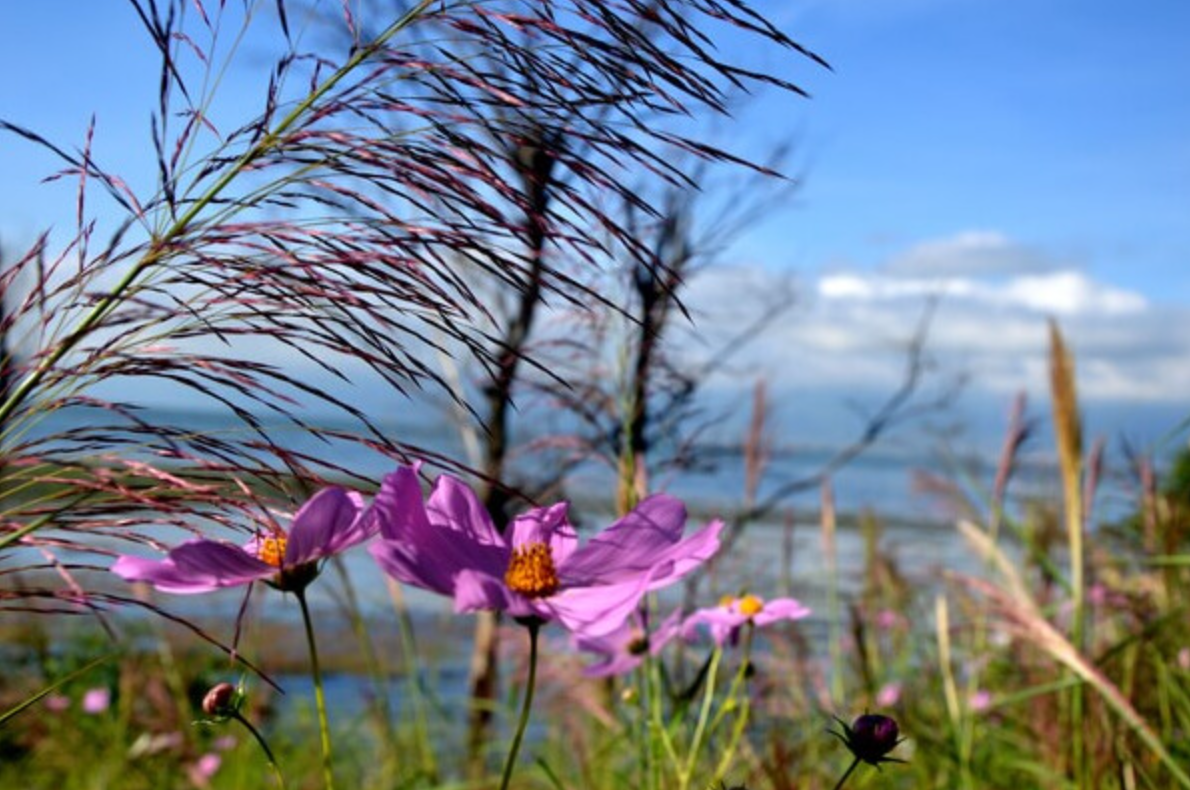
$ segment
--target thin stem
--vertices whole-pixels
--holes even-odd
[[[842,788],[846,781],[854,771],[860,763],[860,759],[856,757],[849,767],[836,784],[832,790],[839,790]]]
[[[751,621],[747,624],[741,663],[729,691],[728,696],[712,725],[712,730],[716,729],[719,722],[733,706],[741,688],[745,690],[739,705],[739,712],[736,717],[729,741],[715,770],[713,781],[717,781],[725,775],[732,762],[750,716],[750,697],[746,688],[746,681],[751,660],[752,647],[755,629],[755,624]]]
[[[721,647],[716,647],[712,656],[711,665],[707,676],[703,699],[699,716],[687,756],[686,763],[682,769],[679,778],[679,789],[684,790],[689,787],[690,782],[707,727],[715,692],[715,684],[718,670],[723,651]]]
[[[527,727],[534,695],[538,657],[538,635],[541,624],[534,620],[528,622],[526,626],[529,632],[530,644],[529,667],[525,693],[517,727],[505,762],[500,786],[500,790],[508,790],[514,765]]]
[[[251,733],[264,752],[276,779],[281,790],[285,790],[286,784],[275,757],[263,735],[245,718],[237,712],[231,715],[231,718],[240,723]]]
[[[650,787],[657,790],[661,787],[661,761],[658,753],[658,742],[664,748],[665,754],[676,773],[680,774],[682,767],[681,759],[677,753],[672,737],[663,719],[663,697],[660,662],[650,654],[646,660],[646,680],[648,695],[648,721],[646,727],[647,747],[650,765]]]
[[[311,663],[312,676],[314,685],[316,706],[319,719],[325,787],[329,790],[334,789],[333,770],[333,758],[322,678],[312,624],[304,590],[298,590],[295,594],[301,608]]]
[[[414,714],[414,727],[415,737],[421,757],[423,773],[432,781],[437,781],[438,771],[435,754],[430,742],[425,699],[422,683],[422,676],[415,643],[415,632],[409,609],[404,600],[400,584],[386,576],[386,582],[392,603],[397,616],[399,634],[407,681],[408,695]]]

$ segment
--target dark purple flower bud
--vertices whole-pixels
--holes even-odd
[[[214,717],[225,717],[233,715],[239,710],[240,694],[234,685],[227,682],[222,682],[211,688],[206,694],[202,703],[202,710],[206,715]]]
[[[839,720],[844,733],[830,732],[842,741],[857,759],[877,766],[882,762],[901,762],[885,756],[900,743],[899,728],[895,720],[890,717],[878,714],[865,714],[856,718],[850,727]]]

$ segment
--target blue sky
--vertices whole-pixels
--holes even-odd
[[[1055,315],[1067,330],[1080,362],[1084,394],[1095,401],[1190,407],[1190,252],[1190,64],[1184,55],[1190,2],[1156,0],[1132,6],[1092,0],[756,0],[791,35],[832,62],[831,73],[800,60],[756,54],[758,65],[782,71],[811,91],[813,100],[788,101],[763,94],[741,114],[740,138],[757,150],[770,143],[798,140],[795,169],[803,183],[793,200],[772,210],[725,258],[734,268],[710,271],[692,286],[691,301],[709,334],[726,333],[746,318],[747,303],[724,306],[718,297],[724,284],[765,292],[776,278],[791,278],[802,304],[786,324],[755,346],[743,363],[770,367],[777,386],[880,390],[896,380],[902,366],[897,347],[912,332],[927,294],[944,293],[934,333],[938,357],[948,369],[972,374],[973,388],[997,395],[1044,386],[1045,320]],[[0,115],[69,146],[80,143],[92,111],[98,116],[95,155],[107,166],[147,189],[153,180],[147,124],[157,88],[157,62],[129,4],[116,0],[46,0],[9,5],[0,31]],[[11,249],[25,245],[47,222],[70,228],[73,185],[36,185],[55,165],[21,140],[2,136],[0,150],[0,241]],[[257,85],[230,81],[223,97],[229,107],[258,99]]]

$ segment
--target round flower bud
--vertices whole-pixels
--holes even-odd
[[[899,728],[895,720],[887,716],[876,714],[866,714],[858,717],[851,726],[852,740],[856,756],[869,763],[876,763],[895,747],[899,741]]]
[[[883,762],[902,762],[899,760],[885,756],[900,743],[899,728],[895,720],[890,717],[878,714],[865,714],[856,718],[850,726],[839,720],[844,733],[830,732],[842,741],[857,759],[872,765],[878,765]]]
[[[238,707],[237,702],[238,693],[236,687],[227,682],[222,682],[211,688],[204,697],[202,704],[202,711],[209,716],[228,716],[235,713]]]

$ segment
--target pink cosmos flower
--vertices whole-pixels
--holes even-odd
[[[105,711],[109,708],[111,699],[110,691],[105,687],[97,687],[87,690],[84,694],[81,707],[84,712],[91,715],[97,715]]]
[[[902,684],[894,681],[884,684],[879,690],[876,696],[875,701],[877,706],[883,708],[887,708],[895,706],[900,700],[902,692]]]
[[[721,646],[729,640],[734,643],[742,626],[749,623],[762,627],[780,620],[795,620],[803,618],[810,614],[810,610],[795,599],[789,598],[778,598],[766,601],[758,596],[749,594],[741,597],[725,596],[718,606],[698,610],[688,617],[681,628],[688,636],[701,625],[706,625],[716,645]]]
[[[970,695],[968,702],[971,711],[979,713],[987,711],[992,706],[992,696],[989,691],[981,689],[974,692]]]
[[[61,694],[50,694],[44,698],[43,703],[48,710],[56,713],[68,710],[71,704],[70,698]]]
[[[605,636],[597,637],[578,635],[575,640],[575,646],[580,650],[596,653],[604,656],[601,660],[584,668],[584,675],[591,677],[606,677],[628,674],[637,668],[647,656],[656,656],[681,630],[681,611],[675,611],[652,632],[647,630],[641,616],[637,613],[615,630]]]
[[[630,513],[580,547],[575,530],[567,519],[567,503],[534,509],[516,518],[501,535],[478,498],[461,480],[441,475],[424,505],[415,468],[402,467],[386,478],[376,499],[381,538],[369,548],[379,565],[396,580],[454,597],[456,611],[501,610],[521,619],[557,620],[570,631],[593,637],[606,636],[620,626],[647,592],[670,584],[701,565],[717,551],[722,522],[716,521],[683,539],[687,511],[679,500],[661,494],[649,497]]]
[[[318,573],[319,561],[369,538],[378,529],[372,508],[364,511],[362,495],[338,487],[324,489],[313,496],[294,516],[288,534],[279,528],[267,535],[255,537],[243,546],[207,539],[189,541],[169,551],[166,559],[156,560],[127,555],[118,558],[110,570],[128,581],[147,582],[165,593],[192,594],[264,580],[281,590],[302,590]]]
[[[222,759],[220,755],[212,752],[208,752],[199,757],[197,761],[188,767],[189,777],[194,784],[200,787],[208,787],[212,778],[222,765]]]

